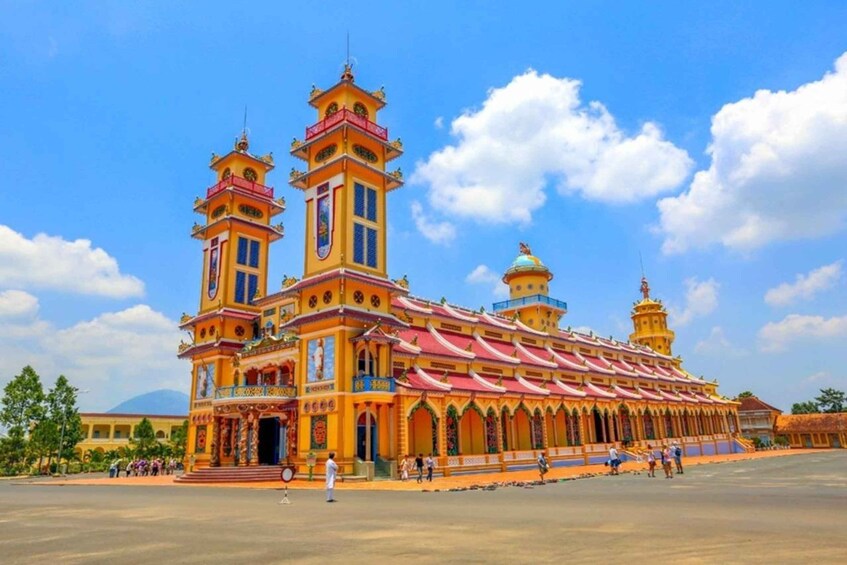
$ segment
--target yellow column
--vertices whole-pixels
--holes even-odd
[[[371,446],[372,442],[371,431],[371,414],[370,410],[371,404],[370,402],[365,402],[365,424],[366,428],[365,433],[365,461],[371,461]]]

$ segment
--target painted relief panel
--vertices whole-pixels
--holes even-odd
[[[197,426],[195,441],[195,453],[205,453],[206,449],[207,437],[207,425]]]
[[[209,256],[207,279],[207,294],[209,299],[214,299],[217,294],[219,282],[219,277],[220,247],[218,238],[212,238]]]
[[[308,346],[308,359],[307,382],[317,382],[334,380],[335,376],[335,336],[326,336],[309,341]]]
[[[317,450],[323,450],[327,449],[328,425],[326,415],[316,415],[311,417],[310,449]]]
[[[211,399],[214,393],[215,371],[215,364],[199,365],[196,370],[197,379],[195,395],[196,400]]]
[[[319,259],[323,260],[329,255],[332,245],[332,194],[327,183],[317,188],[316,214],[316,254]]]

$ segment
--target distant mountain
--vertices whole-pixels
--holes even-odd
[[[189,407],[189,396],[183,392],[165,389],[161,389],[133,397],[119,404],[108,411],[108,413],[140,414],[149,415],[187,415]]]

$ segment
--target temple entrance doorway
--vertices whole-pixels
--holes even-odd
[[[601,443],[606,443],[608,442],[605,423],[604,420],[604,416],[595,408],[593,411],[594,426],[596,442]]]
[[[278,417],[264,418],[259,420],[259,434],[258,459],[260,465],[275,465],[279,463],[280,426]]]
[[[376,418],[374,414],[371,414],[370,421],[370,457],[366,457],[367,453],[367,427],[366,422],[367,416],[364,412],[358,417],[357,430],[357,456],[364,461],[376,461],[377,447],[378,440]]]

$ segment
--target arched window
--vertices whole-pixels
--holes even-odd
[[[369,117],[369,113],[366,107],[360,102],[356,102],[353,107],[353,110],[356,115],[368,119]]]
[[[361,376],[365,375],[374,376],[376,368],[376,362],[375,355],[367,351],[367,347],[363,347],[359,352],[357,356],[357,374]]]

